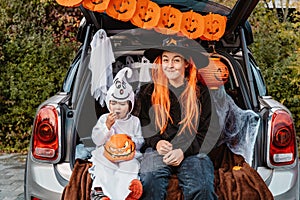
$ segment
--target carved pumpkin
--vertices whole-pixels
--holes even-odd
[[[90,11],[104,12],[107,8],[110,1],[108,0],[83,0],[82,5],[87,9],[92,10]]]
[[[147,0],[137,0],[137,3],[135,13],[131,19],[130,18],[131,23],[138,27],[148,29],[150,29],[156,26],[159,20],[160,16],[160,7],[155,3],[151,1]]]
[[[81,4],[83,0],[56,0],[56,2],[60,5],[68,7],[77,7]]]
[[[227,17],[217,14],[211,14],[211,13],[205,16],[204,17],[205,23],[205,27],[204,32],[201,38],[201,39],[208,40],[219,40],[223,35],[225,33]]]
[[[203,35],[205,22],[203,16],[199,14],[194,12],[191,9],[191,11],[183,13],[182,17],[181,26],[181,33],[187,37],[193,39],[198,38]]]
[[[212,57],[210,58],[209,59],[209,65],[206,67],[202,68],[198,70],[198,78],[201,82],[202,84],[206,85],[211,89],[216,89],[221,86],[225,84],[228,80],[229,75],[229,71],[226,65],[222,62],[220,58],[216,57]]]
[[[106,12],[109,16],[122,21],[126,21],[125,22],[130,20],[134,14],[136,9],[136,0],[111,0],[106,11]]]
[[[160,33],[169,35],[170,34],[174,34],[180,31],[180,27],[182,18],[182,13],[177,9],[170,6],[165,6],[161,8],[160,17],[156,28],[155,29],[155,30]]]
[[[134,158],[135,154],[135,144],[131,139],[131,137],[126,134],[114,134],[116,135],[112,135],[109,140],[105,143],[104,148],[104,156],[109,160],[113,162],[117,162],[121,161],[130,160]]]

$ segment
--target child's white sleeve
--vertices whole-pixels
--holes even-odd
[[[141,126],[140,122],[138,118],[136,118],[135,123],[136,124],[134,132],[134,136],[133,141],[134,141],[136,146],[136,150],[140,150],[140,149],[142,146],[144,142],[144,139],[142,135]]]
[[[96,124],[93,128],[92,133],[92,139],[96,146],[100,146],[104,144],[110,137],[113,133],[113,131],[108,130],[107,126],[106,125],[106,121],[108,114],[104,114],[102,115],[101,115]]]

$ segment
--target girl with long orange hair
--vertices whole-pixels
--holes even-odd
[[[197,67],[202,67],[206,65],[208,61],[206,56],[190,49],[179,40],[171,38],[167,38],[164,42],[162,47],[150,49],[145,51],[144,55],[155,63],[152,73],[153,83],[142,86],[138,95],[138,100],[141,104],[139,112],[139,117],[141,121],[143,135],[145,139],[145,143],[141,150],[145,152],[141,163],[140,176],[144,191],[141,199],[152,200],[165,199],[168,183],[168,178],[175,173],[179,180],[179,185],[183,191],[184,199],[216,199],[213,183],[214,177],[214,170],[212,162],[207,155],[200,152],[210,121],[211,111],[211,103],[208,89],[197,82]]]

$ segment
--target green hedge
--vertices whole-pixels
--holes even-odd
[[[300,48],[300,25],[299,14],[295,13],[291,16],[294,22],[287,21],[282,23],[274,10],[268,10],[263,7],[263,3],[260,3],[255,10],[255,12],[251,15],[250,20],[253,30],[255,40],[253,44],[250,46],[253,52],[257,62],[262,71],[266,82],[269,95],[283,104],[292,112],[298,137],[300,136],[300,60],[300,56],[299,52]]]
[[[34,115],[39,104],[54,94],[60,89],[61,83],[78,47],[78,43],[74,42],[76,30],[80,14],[72,9],[67,10],[53,3],[49,2],[29,1],[10,1],[0,0],[1,11],[0,32],[0,39],[1,43],[0,56],[1,73],[0,80],[0,151],[26,151],[29,144],[30,133]]]

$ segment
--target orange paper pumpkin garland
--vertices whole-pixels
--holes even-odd
[[[198,38],[203,34],[204,30],[204,17],[196,12],[190,11],[188,12],[183,13],[181,23],[181,29],[180,29],[182,34],[189,38],[194,39]]]
[[[160,18],[156,27],[155,30],[160,33],[169,35],[170,34],[174,34],[180,31],[182,17],[182,13],[177,9],[170,6],[165,6],[161,8],[160,17]]]
[[[104,148],[104,156],[109,160],[113,162],[117,162],[121,161],[130,160],[134,158],[135,154],[135,144],[131,139],[131,137],[126,134],[114,134],[116,135],[112,135],[109,140],[105,143]]]
[[[81,4],[83,0],[56,0],[56,2],[60,5],[67,7],[77,7]]]
[[[228,80],[229,75],[229,71],[225,63],[223,63],[219,57],[210,57],[209,60],[209,65],[206,67],[202,68],[198,70],[198,77],[201,83],[208,86],[211,89],[216,89],[221,86],[225,84]]]
[[[136,0],[111,0],[109,3],[108,7],[106,10],[106,12],[109,16],[122,21],[129,21],[133,16],[135,12],[136,8]]]
[[[147,0],[137,0],[137,3],[135,13],[131,19],[130,18],[131,23],[138,27],[146,29],[149,29],[154,28],[157,24],[159,20],[160,16],[160,7],[155,3],[151,1]]]
[[[171,6],[164,6],[160,8],[158,4],[149,0],[56,0],[58,4],[68,7],[74,7],[78,6],[82,3],[83,7],[92,11],[101,12],[106,12],[108,16],[112,17],[112,18],[126,22],[130,20],[132,24],[140,28],[149,29],[154,28],[157,32],[168,35],[173,34],[183,35],[191,39],[199,38],[203,40],[213,41],[217,41],[224,35],[226,27],[227,17],[217,14],[210,13],[205,16],[191,10],[183,13],[179,10]]]
[[[204,17],[205,23],[205,27],[203,35],[199,38],[206,40],[219,40],[223,35],[225,31],[226,27],[227,18],[224,16],[217,14],[213,14],[211,13],[205,16]]]
[[[110,1],[108,0],[83,0],[82,4],[85,8],[90,10],[93,11],[100,12],[104,12],[107,8]]]

